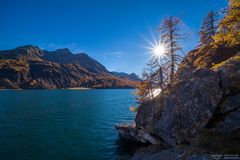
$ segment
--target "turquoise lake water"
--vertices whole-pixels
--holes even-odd
[[[128,159],[132,153],[130,144],[126,144],[120,140],[116,131],[114,125],[118,123],[133,121],[135,114],[129,110],[129,105],[135,105],[135,98],[133,94],[134,90],[122,89],[109,89],[105,90],[4,90],[0,91],[0,159],[5,160],[92,160],[119,159]]]

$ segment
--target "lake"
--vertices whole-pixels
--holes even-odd
[[[115,124],[120,123],[133,121],[135,114],[129,110],[129,105],[135,105],[135,98],[133,94],[134,90],[128,89],[107,89],[103,90],[0,90],[0,159],[7,160],[94,160],[117,159],[128,159],[132,153],[130,145],[120,140],[114,126]]]

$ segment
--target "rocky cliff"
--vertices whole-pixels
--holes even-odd
[[[240,45],[225,47],[211,48],[207,46],[196,49],[187,55],[181,64],[177,72],[177,81],[172,85],[164,90],[156,97],[143,103],[138,110],[134,123],[115,126],[121,137],[135,141],[154,145],[138,151],[132,159],[156,160],[161,159],[210,159],[209,154],[224,154],[228,153],[233,154],[239,154],[240,148],[240,57]],[[161,150],[163,149],[170,148],[166,150]]]
[[[101,64],[84,53],[76,54],[71,53],[68,49],[60,49],[52,52],[46,51],[34,46],[26,46],[18,47],[15,49],[3,51],[0,51],[0,88],[22,88],[26,89],[35,88],[63,88],[76,87],[99,88],[134,88],[137,84],[137,82],[131,79],[126,78],[122,78],[114,75],[110,72]]]

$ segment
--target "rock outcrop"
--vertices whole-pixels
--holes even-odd
[[[133,157],[132,156],[132,160],[182,160],[180,159],[189,160],[210,160],[211,157],[207,154],[199,152],[197,153],[190,153],[186,151],[189,150],[189,147],[183,146],[177,148],[173,148],[167,149],[160,146],[151,146],[149,147],[145,147],[137,151]]]
[[[156,138],[152,135],[145,131],[138,128],[137,129],[134,123],[132,124],[127,124],[117,125],[116,128],[118,131],[121,137],[123,137],[123,138],[137,142],[145,143],[158,144],[162,144],[165,142],[160,139]]]
[[[198,49],[191,52],[186,57],[182,63],[177,73],[177,80],[173,85],[166,89],[155,98],[146,102],[139,107],[137,113],[135,120],[136,125],[130,129],[131,128],[118,126],[119,134],[123,137],[144,143],[150,143],[155,145],[158,144],[166,143],[174,148],[162,151],[158,149],[157,151],[153,153],[146,150],[141,152],[137,152],[133,158],[134,159],[148,159],[152,160],[159,159],[179,159],[186,154],[178,151],[175,147],[184,144],[193,145],[196,139],[201,139],[203,130],[208,129],[208,135],[220,135],[216,141],[220,141],[234,136],[240,142],[240,55],[240,47],[236,46],[231,48],[218,49],[211,52],[208,48]],[[205,154],[206,152],[198,154],[193,153],[185,159],[209,159],[209,156]],[[154,138],[154,143],[147,139],[145,135],[149,135]],[[234,147],[240,150],[240,146],[238,145]],[[221,152],[220,147],[222,145],[218,145],[219,152]],[[221,53],[228,51],[230,54]],[[207,52],[205,56],[204,52]]]

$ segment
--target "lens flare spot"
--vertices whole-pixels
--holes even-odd
[[[153,53],[155,57],[159,58],[165,56],[166,50],[165,46],[161,44],[156,45],[153,49]]]

